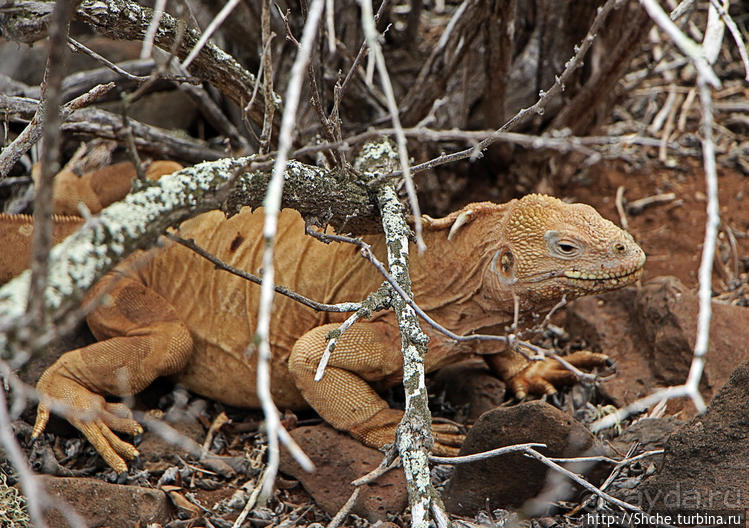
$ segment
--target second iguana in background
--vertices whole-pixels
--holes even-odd
[[[257,408],[256,354],[248,358],[244,352],[253,339],[260,287],[220,269],[184,246],[164,240],[164,247],[135,253],[96,284],[88,298],[104,294],[110,297],[88,316],[88,323],[98,342],[63,354],[41,377],[37,386],[41,399],[33,434],[38,437],[49,419],[49,401],[55,398],[80,411],[67,416],[117,472],[127,471],[126,462],[139,454],[134,446],[120,439],[113,431],[137,435],[142,427],[123,412],[124,405],[106,402],[104,395],[126,396],[144,390],[156,377],[169,375],[194,392],[232,406]],[[630,285],[639,278],[646,256],[630,235],[584,204],[568,204],[549,196],[531,195],[504,204],[476,203],[426,224],[424,238],[428,248],[425,253],[411,252],[410,270],[415,301],[433,318],[455,333],[501,332],[513,318],[516,297],[521,314],[544,312],[566,295],[567,299]],[[325,421],[374,448],[392,442],[403,411],[390,408],[376,390],[399,383],[402,367],[400,334],[392,311],[376,313],[370,320],[356,323],[338,341],[321,382],[313,380],[329,331],[337,329],[347,314],[317,312],[284,296],[276,296],[270,334],[272,353],[272,395],[280,409],[314,408]],[[321,242],[305,234],[304,222],[296,211],[285,210],[280,214],[275,262],[277,283],[319,302],[361,301],[382,284],[384,277],[349,244]],[[245,209],[228,220],[221,211],[208,212],[183,223],[178,232],[229,264],[255,274],[261,272],[263,212]],[[575,378],[552,359],[531,364],[517,352],[506,350],[485,359],[519,397],[529,393],[553,393],[556,385]],[[428,372],[475,354],[504,346],[491,342],[458,343],[425,325],[430,339],[426,365]],[[584,367],[602,365],[606,359],[602,354],[579,352],[565,358],[574,365]],[[436,434],[435,452],[456,453],[454,435]],[[386,252],[381,236],[367,236],[374,253],[382,260]]]

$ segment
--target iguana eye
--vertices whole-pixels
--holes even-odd
[[[584,246],[580,242],[562,234],[557,231],[551,230],[546,232],[544,237],[546,242],[549,253],[554,256],[564,259],[569,259],[577,257],[583,252]]]
[[[558,242],[557,246],[561,252],[567,254],[571,254],[575,252],[576,251],[576,247],[570,244],[563,242]]]

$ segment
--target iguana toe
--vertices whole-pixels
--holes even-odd
[[[433,424],[432,427],[434,440],[434,444],[432,450],[432,454],[443,456],[457,456],[465,439],[465,435],[460,432],[456,426],[451,426],[454,430],[448,431],[444,431],[442,427],[450,424]]]
[[[123,458],[130,460],[134,459],[139,454],[135,447],[121,440],[106,426],[99,420],[92,422],[82,422],[78,420],[71,419],[71,423],[84,434],[87,439],[99,453],[108,465],[114,469],[116,473],[120,474],[128,470],[127,464]]]
[[[134,446],[120,439],[113,430],[133,435],[142,433],[142,428],[131,416],[129,409],[121,403],[109,403],[99,394],[94,393],[71,377],[67,368],[64,365],[50,368],[42,377],[37,385],[40,401],[37,411],[37,417],[31,437],[36,438],[44,429],[48,421],[51,403],[60,404],[62,413],[74,427],[81,431],[108,464],[118,473],[127,472],[126,460],[131,460],[138,456],[138,451]]]

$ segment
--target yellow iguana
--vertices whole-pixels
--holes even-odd
[[[66,353],[43,374],[37,385],[41,398],[33,436],[41,434],[49,417],[49,399],[58,399],[97,418],[85,421],[71,413],[68,417],[118,473],[127,470],[126,460],[138,455],[136,448],[112,432],[141,433],[140,425],[129,417],[123,405],[105,402],[104,395],[131,395],[144,389],[158,376],[170,375],[196,393],[237,407],[260,407],[256,391],[256,355],[249,358],[244,353],[254,336],[260,287],[220,269],[180,244],[164,241],[166,247],[135,253],[97,283],[88,297],[106,294],[111,298],[90,314],[87,321],[98,342]],[[411,252],[410,270],[415,301],[438,322],[459,335],[480,331],[500,333],[513,318],[515,296],[521,313],[544,311],[560,300],[619,288],[638,280],[646,257],[630,235],[584,204],[569,204],[548,196],[532,195],[500,205],[485,202],[472,204],[444,218],[427,222],[425,230],[426,253]],[[357,323],[339,338],[321,382],[313,379],[330,331],[337,329],[347,314],[317,312],[284,296],[276,295],[271,323],[272,371],[271,389],[275,402],[282,409],[314,408],[328,423],[377,449],[392,441],[403,411],[391,409],[376,390],[398,383],[403,372],[399,331],[392,311],[376,313],[370,320]],[[312,299],[327,303],[362,300],[381,285],[384,278],[350,244],[321,242],[305,234],[304,222],[296,211],[285,210],[280,214],[275,262],[276,282]],[[229,220],[219,211],[208,212],[183,223],[178,234],[195,242],[228,264],[254,274],[261,272],[263,212],[245,209]],[[556,384],[571,382],[575,377],[553,360],[530,363],[518,353],[507,350],[484,358],[520,398],[529,393],[554,393]],[[430,371],[477,353],[498,349],[493,342],[456,343],[425,324],[430,339],[425,368]],[[461,436],[436,427],[436,452],[454,453]],[[587,367],[604,364],[606,356],[580,351],[566,358],[573,365]],[[364,237],[381,260],[385,255],[384,240],[377,235]]]

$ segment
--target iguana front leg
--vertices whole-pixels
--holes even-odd
[[[573,384],[577,381],[575,374],[553,358],[547,358],[541,361],[529,361],[519,353],[513,350],[507,350],[502,353],[483,356],[490,368],[500,376],[518,399],[523,399],[529,394],[556,394],[558,386]],[[579,351],[562,358],[575,367],[585,369],[599,367],[610,366],[610,361],[606,355],[587,351]]]
[[[162,297],[139,282],[113,272],[99,282],[88,296],[108,295],[101,305],[88,316],[88,324],[99,342],[63,354],[60,359],[44,372],[37,385],[40,401],[32,437],[38,436],[44,429],[49,418],[50,404],[53,399],[69,407],[64,414],[71,424],[81,431],[111,467],[119,473],[128,470],[124,459],[132,459],[139,454],[134,446],[118,438],[111,430],[132,434],[137,434],[143,431],[124,405],[105,402],[103,395],[132,395],[144,389],[157,377],[177,372],[185,366],[193,349],[192,337],[172,306]]]
[[[391,409],[368,382],[391,381],[402,376],[403,360],[400,351],[400,337],[387,324],[376,323],[357,323],[338,339],[321,381],[314,381],[314,375],[327,344],[326,338],[329,332],[340,328],[338,324],[323,325],[306,333],[296,342],[289,359],[289,370],[304,398],[318,413],[327,422],[337,429],[346,431],[366,445],[379,449],[395,440],[395,430],[403,416],[403,411]],[[456,455],[463,438],[454,427],[436,423],[433,427],[435,439],[434,453]]]

